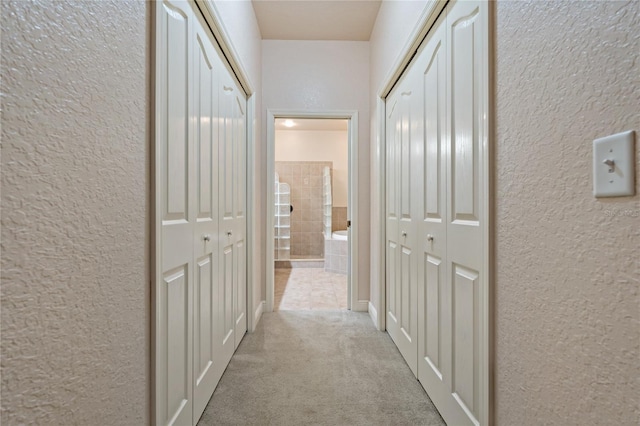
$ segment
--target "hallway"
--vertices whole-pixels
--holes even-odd
[[[442,419],[387,334],[376,330],[367,314],[348,311],[283,311],[265,314],[254,333],[247,334],[232,359],[198,424],[202,426],[239,424],[246,425],[444,425]]]
[[[638,426],[640,385],[640,107],[640,1],[377,0],[349,1],[196,0],[40,1],[4,0],[0,2],[1,60],[0,257],[0,425],[169,425],[185,425],[206,424],[443,424],[424,391],[411,368],[425,379],[425,340],[445,390],[429,394],[449,423],[441,393],[474,407],[478,426],[597,425]],[[350,207],[351,280],[347,291],[353,310],[344,310],[344,285],[322,277],[320,271],[289,271],[304,278],[299,289],[271,282],[274,273],[270,188],[276,117],[317,116],[351,117],[354,198]],[[593,187],[610,168],[595,148],[603,138],[633,131],[632,144],[610,156],[616,177],[631,177],[634,195],[596,198]],[[410,288],[402,293],[412,315],[397,315],[389,302],[404,283]],[[297,205],[294,215],[318,207],[334,218],[332,205]],[[407,364],[386,332],[401,342]],[[473,10],[452,16],[457,4]],[[633,170],[621,172],[631,159]]]

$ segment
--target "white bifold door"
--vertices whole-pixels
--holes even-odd
[[[154,300],[155,328],[155,424],[193,425],[198,421],[233,353],[246,330],[245,216],[246,182],[245,97],[221,58],[221,54],[201,15],[187,1],[166,1],[156,2],[156,118],[155,171],[156,247]]]
[[[247,328],[246,301],[246,247],[245,243],[246,225],[246,130],[246,100],[228,72],[221,76],[220,85],[221,90],[220,95],[220,178],[219,193],[220,197],[221,263],[221,274],[222,280],[219,298],[225,301],[222,307],[223,329],[222,343],[225,354],[232,354],[239,344]]]
[[[387,330],[415,375],[416,373],[418,333],[417,300],[417,274],[418,240],[415,230],[419,214],[417,193],[419,189],[421,172],[420,153],[416,151],[419,147],[420,92],[414,75],[405,75],[387,100],[387,113],[386,192],[387,196],[386,235]]]
[[[456,2],[448,4],[422,44],[415,58],[387,99],[387,258],[387,330],[447,423],[451,425],[489,424],[489,328],[488,171],[488,6],[486,2]]]

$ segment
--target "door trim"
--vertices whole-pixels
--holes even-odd
[[[379,215],[378,229],[380,240],[378,248],[378,256],[379,261],[377,265],[371,265],[378,270],[378,295],[379,305],[376,310],[376,317],[374,322],[379,331],[386,331],[386,99],[380,97],[376,97],[376,102],[378,126],[378,133],[377,137],[379,149],[378,152],[378,168],[379,172],[376,184],[378,185]]]
[[[235,49],[228,33],[224,25],[216,4],[214,0],[189,0],[196,4],[202,15],[209,26],[212,33],[232,71],[248,98],[255,92],[246,71],[243,66],[241,61],[239,60],[240,56]]]
[[[247,98],[247,108],[246,133],[247,139],[246,160],[247,182],[246,217],[247,222],[246,226],[247,274],[247,286],[246,290],[247,304],[247,326],[248,332],[254,332],[261,317],[261,310],[259,314],[255,314],[262,304],[260,300],[256,306],[255,299],[256,287],[255,283],[259,275],[259,262],[256,261],[259,257],[258,249],[259,239],[256,234],[258,214],[256,214],[255,191],[255,168],[256,160],[255,156],[256,148],[257,123],[256,116],[256,94],[254,93]]]
[[[367,311],[369,301],[361,301],[358,292],[358,245],[360,228],[358,219],[358,205],[357,201],[358,185],[358,112],[353,110],[343,111],[315,111],[281,110],[267,109],[267,205],[266,244],[266,304],[265,311],[272,312],[274,308],[275,291],[274,274],[274,211],[272,207],[274,203],[275,167],[275,118],[292,118],[345,119],[349,120],[349,177],[348,200],[348,213],[351,221],[348,285],[348,308],[357,311]]]
[[[449,0],[428,0],[426,5],[421,14],[415,27],[409,36],[405,45],[391,68],[391,72],[386,76],[378,92],[378,97],[385,100],[404,72],[423,42],[431,28],[435,23],[440,13],[445,7]]]

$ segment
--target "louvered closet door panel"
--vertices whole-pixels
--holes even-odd
[[[156,309],[156,412],[156,423],[161,424],[192,424],[192,374],[193,336],[192,329],[193,289],[195,266],[193,255],[193,232],[196,215],[194,196],[193,128],[190,124],[191,108],[189,94],[192,89],[190,74],[192,53],[190,39],[193,14],[187,2],[165,1],[156,3],[156,23],[162,36],[157,39],[157,119],[156,171],[158,220],[160,229],[160,254],[155,287]]]

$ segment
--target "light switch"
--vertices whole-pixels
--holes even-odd
[[[634,195],[635,191],[634,182],[635,171],[634,170],[634,150],[635,131],[627,131],[594,140],[593,145],[593,165],[594,197],[613,197]]]

